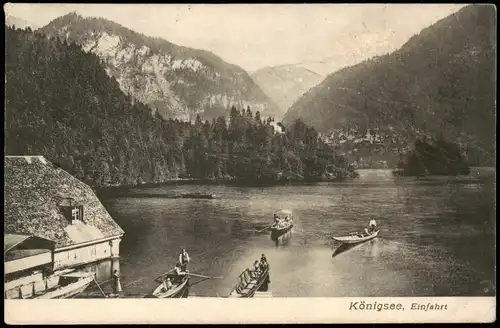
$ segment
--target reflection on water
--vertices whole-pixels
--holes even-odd
[[[285,246],[289,245],[290,242],[292,237],[292,230],[291,230],[280,236],[272,236],[274,235],[270,234],[270,239],[274,242],[276,246]]]
[[[148,292],[156,287],[152,279],[173,266],[181,248],[186,247],[192,259],[190,268],[192,272],[225,278],[206,281],[191,287],[191,294],[213,296],[227,296],[236,283],[238,275],[264,253],[271,266],[272,282],[269,287],[274,296],[353,296],[415,296],[492,295],[497,291],[494,282],[495,246],[494,242],[495,214],[493,175],[474,172],[468,177],[436,177],[426,178],[394,177],[389,170],[360,170],[360,178],[353,181],[302,186],[248,187],[206,186],[164,186],[133,189],[129,192],[167,193],[178,192],[203,192],[220,194],[221,200],[116,197],[102,200],[110,212],[126,233],[121,245],[121,264],[124,282],[144,278],[140,283],[128,287],[130,293]],[[381,231],[378,238],[345,250],[338,251],[338,244],[332,243],[331,237],[362,230],[372,216],[376,217]],[[294,228],[277,242],[271,240],[269,230],[259,231],[271,223],[274,211],[281,208],[294,211]]]

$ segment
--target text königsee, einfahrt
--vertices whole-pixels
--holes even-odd
[[[361,301],[357,302],[350,302],[349,310],[374,311],[395,311],[406,310],[402,303],[390,303],[370,302]],[[424,311],[443,310],[447,310],[447,304],[431,303],[420,303],[412,302],[409,309],[415,311]]]

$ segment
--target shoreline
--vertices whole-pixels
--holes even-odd
[[[114,194],[117,192],[121,192],[133,189],[138,189],[165,186],[206,185],[207,186],[214,185],[229,186],[252,187],[269,187],[287,185],[313,185],[319,183],[338,182],[357,179],[358,175],[353,177],[347,177],[331,179],[282,180],[272,181],[248,181],[224,179],[219,180],[203,179],[171,179],[160,182],[156,182],[130,185],[120,185],[100,187],[94,187],[95,191],[100,195]]]
[[[251,187],[268,187],[288,185],[294,186],[309,185],[314,185],[320,183],[333,183],[358,179],[359,172],[358,175],[353,177],[347,177],[331,179],[292,180],[286,180],[264,181],[260,182],[254,181],[246,181],[226,179],[215,180],[207,179],[174,178],[158,182],[145,183],[128,185],[113,185],[101,187],[92,187],[100,195],[114,194],[118,192],[126,191],[132,189],[138,189],[165,186],[179,186],[198,185],[211,186],[215,185],[228,186]],[[488,166],[470,166],[471,172],[467,176],[473,174],[474,171],[478,170],[484,170],[490,172],[495,172],[496,168]],[[364,168],[362,169],[357,169],[356,172],[367,170],[382,170],[391,171],[394,175],[403,177],[408,175],[404,175],[396,173],[397,169],[391,168],[377,169],[379,168]],[[445,176],[457,176],[455,175],[442,175]],[[429,176],[439,176],[437,175],[426,175]]]

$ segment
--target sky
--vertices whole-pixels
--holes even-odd
[[[326,74],[333,70],[360,62],[365,59],[394,51],[422,29],[459,10],[465,4],[191,4],[36,4],[14,4],[8,3],[4,5],[5,13],[27,21],[34,27],[41,27],[58,17],[74,11],[85,17],[102,17],[149,36],[160,37],[179,45],[211,51],[227,62],[238,65],[250,72],[266,66],[275,66],[291,64],[307,67],[321,74]]]

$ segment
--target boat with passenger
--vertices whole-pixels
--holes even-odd
[[[353,244],[365,242],[369,240],[373,239],[377,237],[379,233],[379,230],[375,230],[375,231],[368,234],[359,233],[355,232],[351,233],[347,236],[337,237],[333,237],[334,240],[347,244]]]
[[[256,261],[256,266],[252,269],[247,268],[240,274],[238,278],[238,282],[230,293],[229,298],[250,298],[254,296],[256,292],[266,288],[270,281],[270,269],[266,259],[263,254],[261,261],[259,265],[257,265],[258,261]]]
[[[283,235],[292,229],[293,225],[293,214],[291,210],[282,209],[274,213],[274,223],[270,226],[271,234],[272,238],[277,238]]]
[[[182,298],[187,297],[189,286],[189,282],[190,276],[188,272],[184,272],[180,270],[180,265],[178,264],[175,268],[161,275],[154,280],[158,283],[158,285],[151,294],[146,296],[146,298]]]

